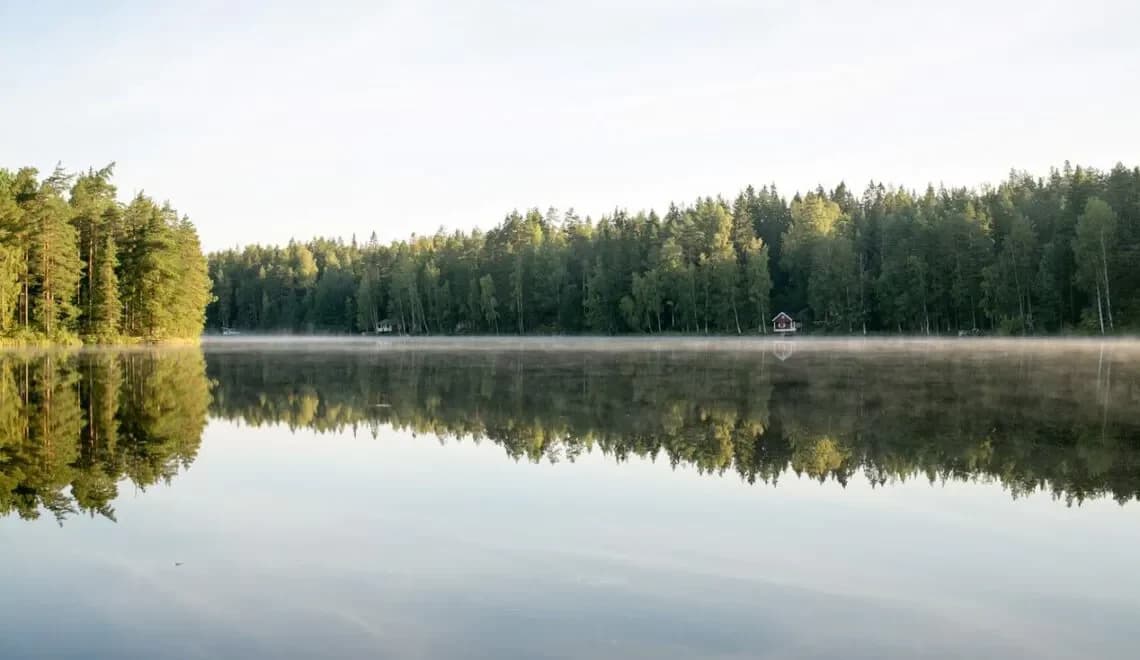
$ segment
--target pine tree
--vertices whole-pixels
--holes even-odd
[[[118,264],[116,246],[113,236],[108,233],[103,238],[101,248],[94,253],[99,268],[93,275],[91,290],[91,316],[87,325],[90,334],[101,339],[115,338],[119,335],[122,307],[119,295],[119,284],[116,268]]]
[[[745,251],[744,286],[748,300],[753,307],[753,320],[758,332],[767,334],[770,306],[770,294],[772,287],[772,282],[769,270],[769,259],[767,247],[758,239],[752,239]]]
[[[121,267],[121,284],[125,309],[124,327],[129,335],[154,339],[162,338],[172,331],[175,310],[170,307],[179,293],[177,285],[179,273],[178,253],[172,230],[164,217],[163,211],[149,198],[140,193],[125,210],[124,219],[127,245]]]
[[[203,330],[205,322],[205,309],[213,298],[211,281],[209,277],[207,260],[203,255],[196,229],[187,217],[175,221],[174,232],[176,255],[173,257],[178,265],[177,277],[170,294],[169,302],[172,312],[171,322],[166,336],[173,338],[190,338],[198,336]],[[172,210],[169,215],[176,217]]]
[[[20,299],[23,261],[22,257],[24,241],[22,212],[15,199],[14,176],[6,170],[0,169],[0,334],[9,333],[14,329],[16,322],[16,312]]]
[[[85,264],[79,292],[78,305],[83,315],[83,326],[86,332],[97,334],[91,326],[94,314],[95,283],[102,268],[99,258],[103,256],[116,257],[113,252],[108,254],[104,252],[105,235],[114,235],[117,204],[115,199],[116,189],[110,182],[114,167],[113,163],[99,170],[90,170],[78,177],[71,189],[70,205],[72,210],[72,223],[77,231],[81,258]]]
[[[30,200],[26,209],[31,228],[30,277],[34,290],[34,305],[32,309],[32,318],[38,330],[53,337],[70,329],[71,321],[79,312],[74,303],[81,276],[82,264],[79,256],[75,230],[69,222],[70,212],[61,195],[70,179],[58,166],[53,175],[43,182],[37,195]]]

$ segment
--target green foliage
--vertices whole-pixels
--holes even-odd
[[[40,189],[25,200],[24,209],[29,227],[29,279],[31,286],[32,322],[34,328],[50,338],[70,329],[78,311],[74,303],[74,294],[80,283],[82,264],[78,252],[76,231],[69,221],[71,212],[62,197],[70,178],[58,169],[40,185]]]
[[[124,337],[153,340],[198,337],[204,325],[205,308],[211,297],[211,282],[194,226],[167,205],[159,206],[141,193],[125,208],[115,200],[116,189],[110,182],[113,165],[75,177],[58,168],[41,182],[35,169],[25,168],[15,173],[0,169],[0,338],[9,343],[70,342],[80,335],[91,341],[121,341]]]
[[[119,284],[116,269],[118,265],[117,252],[113,236],[109,232],[104,238],[102,247],[96,250],[98,268],[91,273],[90,298],[90,317],[87,324],[89,333],[95,337],[111,339],[119,337],[122,306],[119,295]]]
[[[744,271],[743,288],[749,302],[753,308],[753,317],[757,323],[756,330],[763,334],[769,330],[767,320],[771,315],[770,295],[772,288],[772,281],[769,269],[769,250],[759,239],[754,238],[746,244],[744,256]]]
[[[1074,254],[1077,264],[1077,278],[1084,289],[1095,293],[1099,327],[1102,335],[1105,331],[1107,317],[1107,328],[1110,332],[1114,327],[1111,292],[1112,271],[1118,250],[1116,243],[1117,217],[1111,207],[1099,198],[1093,197],[1087,201],[1084,211],[1079,218],[1073,243]]]
[[[926,334],[1099,332],[1099,318],[1108,332],[1140,328],[1140,269],[1129,266],[1140,261],[1140,170],[1118,166],[1108,173],[1067,165],[1042,180],[1014,172],[1006,182],[980,190],[927,188],[922,194],[872,183],[858,199],[843,185],[784,200],[773,187],[744,189],[732,202],[706,196],[688,205],[671,205],[664,215],[617,210],[596,220],[569,213],[513,212],[487,233],[442,232],[386,245],[323,239],[280,247],[255,246],[211,254],[209,271],[217,301],[208,307],[208,326],[266,332],[373,332],[381,321],[406,334],[499,333],[763,333],[780,310],[792,314],[808,331],[826,333],[893,332]]]
[[[493,327],[496,333],[498,332],[498,301],[495,294],[494,279],[489,275],[485,275],[479,279],[479,292],[480,308],[483,318],[488,326]]]

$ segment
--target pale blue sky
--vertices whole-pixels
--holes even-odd
[[[615,207],[646,208],[772,181],[788,192],[845,181],[860,190],[871,177],[917,187],[931,181],[963,186],[998,180],[1013,166],[1039,172],[1066,159],[1102,167],[1140,161],[1140,132],[1135,121],[1140,75],[1140,2],[795,2],[695,1],[460,2],[395,0],[390,2],[210,2],[0,3],[0,166],[85,167],[117,160],[121,195],[141,189],[172,201],[198,224],[206,248],[333,234],[401,238],[413,231],[493,225],[511,208],[569,206],[595,216]]]

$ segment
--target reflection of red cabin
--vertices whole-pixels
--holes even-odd
[[[778,333],[793,333],[797,331],[797,326],[793,319],[788,314],[781,312],[772,319],[773,328],[773,332]]]

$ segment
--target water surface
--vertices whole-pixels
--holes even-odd
[[[1140,578],[1134,569],[1140,527],[1140,364],[1134,344],[950,342],[932,343],[669,341],[210,342],[200,349],[0,354],[0,600],[0,657],[787,658],[1132,658],[1140,623]]]

